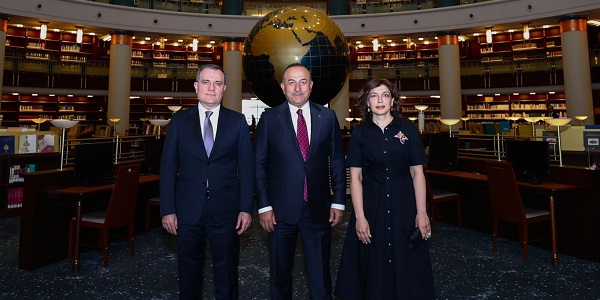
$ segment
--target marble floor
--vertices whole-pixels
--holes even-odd
[[[500,238],[497,253],[491,252],[491,240],[490,235],[438,222],[430,245],[438,299],[600,299],[600,264],[561,255],[561,266],[557,268],[550,266],[550,254],[548,250],[531,246],[529,262],[523,261],[521,248],[516,241]],[[136,256],[130,257],[127,243],[118,241],[111,243],[108,268],[102,267],[102,253],[93,249],[82,254],[82,271],[73,274],[66,260],[32,271],[23,271],[18,268],[18,248],[19,218],[0,219],[0,299],[177,299],[177,280],[175,243],[174,238],[158,227],[145,234],[136,235]],[[255,219],[249,232],[243,236],[240,263],[240,299],[268,299],[268,265],[266,236]],[[309,299],[303,270],[302,255],[300,250],[296,259],[294,299]],[[346,226],[346,222],[334,229],[332,251],[332,270],[335,281]],[[213,299],[210,269],[206,268],[204,288],[205,299]]]

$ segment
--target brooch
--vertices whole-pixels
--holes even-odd
[[[400,131],[395,135],[394,136],[394,137],[399,139],[401,143],[401,144],[405,144],[405,143],[408,139],[408,137],[401,131]]]

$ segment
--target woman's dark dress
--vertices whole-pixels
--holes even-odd
[[[359,241],[356,232],[356,219],[354,214],[351,215],[345,240],[337,282],[335,295],[341,299],[436,299],[428,245],[426,240],[413,250],[408,248],[405,241],[415,228],[416,206],[413,183],[409,166],[427,164],[427,158],[418,131],[412,122],[395,118],[383,131],[370,120],[353,129],[346,160],[346,167],[362,167],[363,203],[365,216],[370,225],[371,243],[366,245]]]

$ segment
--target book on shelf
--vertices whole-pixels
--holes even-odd
[[[14,187],[16,188],[12,188],[8,189],[7,208],[9,209],[22,207],[23,203],[23,187]]]
[[[23,154],[24,153],[36,153],[37,140],[35,134],[22,134],[24,135],[19,135],[19,139],[18,144],[19,153]]]
[[[0,136],[0,154],[14,154],[15,152],[15,138],[14,134],[9,136]]]
[[[39,134],[41,135],[37,135],[37,145],[38,153],[50,153],[55,152],[55,135],[53,134]]]

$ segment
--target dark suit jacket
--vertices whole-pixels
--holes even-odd
[[[161,216],[175,213],[179,224],[196,224],[202,216],[207,188],[206,183],[208,178],[211,200],[219,202],[215,219],[224,223],[236,222],[240,211],[251,213],[253,205],[254,166],[251,140],[247,123],[242,114],[221,106],[219,115],[217,131],[213,148],[209,158],[206,153],[201,132],[198,106],[178,112],[173,117],[169,125],[162,156],[160,172],[160,205]]]
[[[344,161],[344,153],[339,124],[334,111],[309,101],[311,112],[311,136],[310,149],[305,163],[301,154],[292,122],[288,102],[284,103],[268,110],[262,114],[255,133],[256,195],[259,209],[268,206],[272,206],[276,221],[295,225],[299,221],[303,200],[303,191],[304,175],[306,170],[308,189],[308,202],[313,223],[327,222],[332,202],[338,204],[345,205],[346,179]],[[329,179],[331,175],[331,186]]]

